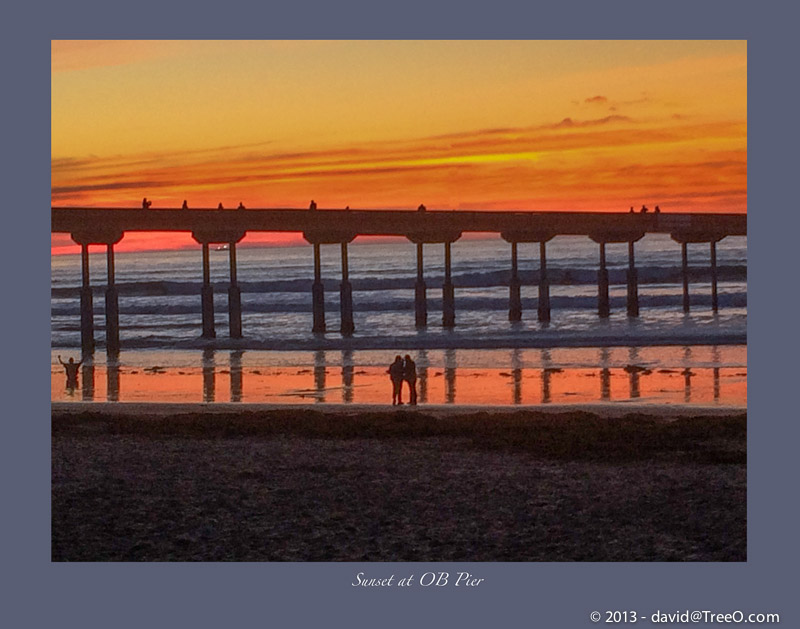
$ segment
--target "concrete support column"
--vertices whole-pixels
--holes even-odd
[[[518,249],[517,242],[511,242],[511,274],[509,290],[509,321],[513,322],[520,321],[522,316],[521,295],[521,287],[518,272]]]
[[[549,282],[547,270],[546,255],[546,242],[541,240],[540,244],[539,292],[538,305],[538,320],[542,322],[550,322],[550,303]]]
[[[232,241],[229,245],[230,285],[228,289],[229,330],[230,338],[242,338],[241,291],[237,281],[236,243]]]
[[[82,272],[82,285],[80,295],[81,323],[81,347],[83,356],[88,356],[93,354],[95,348],[94,335],[94,328],[93,297],[90,283],[89,266],[89,253],[87,244],[81,244],[81,250]]]
[[[451,242],[444,242],[445,258],[445,263],[443,291],[443,327],[450,328],[455,326],[455,312],[454,289],[451,279]]]
[[[107,244],[107,286],[105,294],[106,345],[107,354],[114,356],[119,353],[120,346],[119,339],[119,323],[118,292],[115,283],[115,270],[113,244]]]
[[[609,280],[608,271],[606,267],[605,242],[600,242],[600,267],[598,273],[598,313],[600,317],[609,317],[610,313],[609,296]]]
[[[681,243],[682,267],[683,293],[683,311],[687,313],[690,311],[689,280],[688,271],[688,263],[687,242]]]
[[[341,242],[341,249],[342,280],[340,284],[340,303],[341,325],[340,331],[342,335],[347,336],[352,335],[354,331],[352,294],[352,287],[349,278],[347,242]]]
[[[314,281],[312,285],[313,333],[324,333],[326,330],[325,318],[324,289],[321,278],[320,244],[313,244],[314,262]]]
[[[710,244],[711,279],[712,287],[712,309],[714,313],[718,312],[718,287],[717,285],[718,281],[717,270],[716,247],[716,242],[712,241]]]
[[[634,247],[634,241],[628,241],[628,251],[629,263],[627,273],[627,314],[632,317],[639,316],[638,281],[638,273],[635,266]]]
[[[415,284],[415,325],[419,328],[427,327],[427,288],[424,280],[423,267],[423,243],[417,243],[417,276]]]
[[[202,249],[203,283],[201,291],[202,327],[202,338],[215,338],[214,306],[213,293],[213,288],[210,281],[209,242],[202,242]]]

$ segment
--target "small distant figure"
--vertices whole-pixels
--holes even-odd
[[[349,205],[348,204],[345,208],[344,207],[345,211],[349,211],[350,209]]]
[[[142,201],[142,208],[144,209],[148,209],[151,207],[151,203],[153,203],[145,197]]]
[[[182,205],[181,209],[185,210],[189,209],[187,200],[184,200]]]
[[[394,361],[389,367],[388,371],[392,385],[392,405],[402,405],[402,384],[404,380],[404,364],[401,356],[397,355]]]
[[[312,199],[309,206],[309,210],[315,210],[317,209],[317,205],[315,201],[313,200]]]
[[[243,203],[241,201],[236,209],[241,210],[246,209]]]
[[[643,204],[641,209],[640,210],[641,213],[643,214],[648,212],[650,210],[646,207],[647,206]]]
[[[417,405],[417,401],[416,380],[417,380],[416,365],[408,353],[405,357],[403,365],[403,380],[408,383],[409,389],[409,405]]]
[[[424,204],[420,204],[418,208],[417,207],[417,211],[421,212],[425,212],[426,211],[426,207]]]
[[[78,382],[78,370],[84,361],[82,360],[76,363],[71,356],[66,363],[62,360],[60,354],[57,357],[60,364],[64,367],[66,375],[66,388],[72,390],[76,389]]]
[[[659,206],[657,204],[654,209],[654,213],[659,214],[661,211]]]
[[[224,208],[222,203],[220,202],[218,205],[217,209],[219,210],[223,210]]]
[[[634,208],[635,207],[631,206],[630,207],[629,213],[634,213]]]

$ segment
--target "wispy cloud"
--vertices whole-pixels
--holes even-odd
[[[199,151],[182,151],[102,158],[63,158],[52,161],[52,198],[55,205],[133,206],[143,191],[158,204],[170,205],[190,196],[193,207],[214,207],[220,199],[246,200],[248,207],[283,205],[305,206],[309,198],[326,198],[355,207],[404,207],[413,199],[436,201],[451,207],[507,207],[514,202],[524,202],[520,209],[548,209],[547,203],[573,207],[606,209],[626,204],[631,195],[640,195],[649,190],[687,204],[694,198],[703,198],[707,210],[714,195],[738,193],[738,211],[746,208],[746,130],[743,122],[727,121],[705,124],[673,119],[637,119],[618,114],[597,118],[564,118],[556,122],[522,127],[493,128],[385,142],[372,142],[301,151],[270,151],[268,143],[220,147]]]

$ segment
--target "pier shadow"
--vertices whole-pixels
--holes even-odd
[[[107,363],[107,400],[110,402],[115,402],[119,401],[120,395],[120,366],[116,356],[109,356]]]
[[[321,350],[315,352],[314,357],[314,384],[316,392],[316,403],[326,403],[326,352]]]
[[[634,347],[630,347],[628,352],[629,368],[629,395],[630,399],[640,398],[640,372],[638,368],[639,352],[638,348]]]
[[[91,360],[87,360],[81,367],[81,371],[82,401],[93,401],[95,394],[95,367]]]
[[[427,350],[421,349],[416,353],[417,372],[419,392],[419,402],[425,405],[428,401],[428,380],[429,360]]]
[[[235,350],[230,352],[230,402],[241,402],[243,391],[243,377],[242,362],[243,350]]]
[[[342,364],[342,399],[345,404],[349,404],[353,402],[354,394],[353,388],[354,384],[354,371],[353,354],[352,350],[343,350],[341,358]]]
[[[601,367],[600,377],[601,389],[601,399],[605,401],[611,400],[611,373],[608,366],[610,357],[610,352],[608,348],[601,348],[599,352],[599,360]]]
[[[522,404],[522,354],[520,349],[513,349],[511,354],[512,374],[513,397],[512,395],[513,404],[518,405]]]
[[[456,379],[457,363],[456,350],[452,349],[446,349],[444,355],[444,366],[445,388],[445,400],[446,404],[454,404],[456,399]]]
[[[541,359],[543,367],[542,372],[542,395],[541,400],[542,404],[549,404],[551,401],[551,388],[552,366],[552,359],[549,350],[543,349],[541,352]]]
[[[211,403],[215,401],[215,354],[214,350],[210,348],[203,349],[202,360],[203,392],[203,402],[207,403]]]

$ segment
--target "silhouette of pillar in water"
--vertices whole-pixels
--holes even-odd
[[[201,290],[202,332],[202,338],[215,338],[214,305],[213,288],[210,282],[209,242],[202,242],[202,268],[203,282]]]
[[[538,320],[542,322],[550,322],[550,305],[549,282],[547,270],[546,255],[546,241],[543,240],[539,242],[540,248],[539,288],[538,307]]]
[[[638,273],[635,266],[634,245],[634,241],[628,241],[628,253],[629,263],[627,273],[627,315],[633,317],[639,315],[638,282]]]
[[[82,285],[80,295],[81,321],[81,343],[82,355],[87,356],[93,353],[95,348],[94,335],[94,328],[93,297],[90,283],[89,264],[89,257],[88,244],[81,244],[82,278]]]
[[[341,252],[342,280],[340,284],[340,304],[341,324],[340,331],[342,335],[346,336],[353,335],[354,329],[352,295],[352,288],[349,278],[347,242],[341,242]]]
[[[522,316],[521,293],[521,286],[518,271],[518,243],[515,241],[511,241],[511,275],[509,289],[509,321],[514,322],[520,321]]]
[[[231,351],[230,358],[230,402],[241,402],[242,398],[243,384],[242,357],[243,351],[241,350]]]
[[[424,280],[423,263],[423,243],[416,243],[417,261],[417,275],[415,285],[415,324],[417,328],[427,327],[427,288]]]
[[[444,244],[445,261],[442,306],[443,310],[442,319],[443,327],[450,328],[455,327],[455,312],[454,289],[451,279],[451,242],[447,240]]]
[[[609,280],[608,271],[606,267],[606,260],[605,241],[599,242],[600,252],[600,267],[598,273],[598,313],[600,317],[609,317],[610,312],[609,297]]]
[[[312,285],[313,333],[324,333],[326,330],[325,317],[324,288],[321,278],[321,270],[320,247],[320,243],[313,243],[314,265],[314,281]]]
[[[689,280],[688,269],[688,260],[687,245],[686,241],[681,243],[682,267],[683,297],[683,311],[687,313],[690,311]]]
[[[81,368],[82,374],[82,401],[93,401],[95,392],[95,367],[91,359],[90,359],[84,363]]]
[[[236,242],[229,242],[230,285],[228,291],[229,329],[230,338],[242,338],[241,290],[238,284],[237,277]]]
[[[718,279],[717,272],[716,245],[716,241],[710,241],[710,254],[712,294],[711,295],[713,312],[718,312],[718,290],[717,283]]]
[[[107,286],[105,294],[106,345],[106,350],[108,354],[115,355],[119,353],[119,323],[118,294],[115,282],[115,270],[113,244],[107,243]]]

